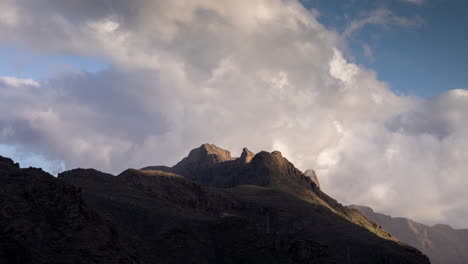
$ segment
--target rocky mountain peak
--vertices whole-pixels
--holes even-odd
[[[256,155],[248,149],[247,148],[243,148],[242,155],[241,153],[240,159],[242,162],[243,163],[250,163],[253,158]]]
[[[203,150],[207,153],[207,154],[212,155],[219,157],[219,160],[222,161],[233,160],[229,151],[221,148],[213,144],[204,144],[199,148]]]
[[[196,181],[218,187],[232,187],[240,185],[274,186],[284,189],[300,189],[305,190],[310,188],[314,189],[318,189],[318,180],[307,177],[282,155],[280,151],[267,152],[263,151],[255,154],[248,149],[244,147],[240,157],[236,159],[232,158],[230,152],[211,144],[204,144],[198,148],[192,150],[187,157],[183,159],[173,167],[151,166],[143,168],[145,170],[157,170],[179,174]]]
[[[310,178],[317,186],[318,187],[320,188],[320,184],[317,176],[315,171],[312,169],[307,169],[304,173],[304,175]]]
[[[214,164],[227,161],[232,160],[230,152],[221,148],[220,148],[213,144],[203,144],[198,148],[194,149],[189,153],[188,157],[182,160],[181,162],[185,161],[196,162],[206,163],[210,164]]]
[[[214,166],[228,162],[233,161],[230,152],[221,148],[220,148],[213,144],[203,144],[198,148],[194,149],[190,152],[188,156],[183,159],[173,167],[164,169],[165,171],[172,172],[185,176],[192,179],[198,179],[204,183],[208,183],[213,176],[211,171]]]
[[[307,179],[300,170],[299,170],[290,162],[284,157],[283,157],[279,151],[274,151],[270,153],[262,150],[261,152],[257,153],[249,164],[248,172],[245,174],[250,175],[247,179],[249,184],[264,186],[274,186],[278,188],[306,189],[309,184],[305,180]]]
[[[278,156],[282,157],[282,153],[279,151],[274,151],[270,153],[274,155],[280,155]]]

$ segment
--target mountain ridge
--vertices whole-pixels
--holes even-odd
[[[112,262],[117,258],[126,263],[221,263],[345,263],[350,251],[353,263],[429,263],[428,258],[415,249],[399,241],[355,210],[349,210],[321,191],[318,186],[277,151],[253,153],[245,149],[239,158],[232,158],[229,152],[212,145],[206,146],[202,145],[173,167],[159,166],[144,170],[128,169],[116,176],[91,169],[73,169],[59,174],[57,179],[39,169],[28,169],[33,175],[17,178],[14,187],[2,191],[9,206],[15,206],[15,192],[28,192],[30,184],[42,186],[38,195],[50,196],[49,183],[71,191],[77,198],[58,208],[52,203],[45,203],[45,211],[62,211],[68,208],[85,208],[95,216],[88,226],[97,228],[95,232],[103,234],[110,231],[111,236],[98,236],[96,241],[89,244],[77,244],[76,253],[61,263],[74,263],[78,261],[91,263]],[[26,170],[15,166],[12,161],[0,159],[0,181],[9,182]],[[34,263],[54,263],[55,251],[46,250],[41,253],[45,259]],[[73,227],[83,221],[71,218],[61,227],[73,235]],[[3,226],[14,226],[24,218],[15,219],[7,218]],[[0,249],[0,256],[11,257],[11,252]],[[88,233],[84,240],[94,240],[95,233]],[[16,231],[0,229],[5,232],[14,237]],[[44,218],[43,223],[49,226],[53,219]],[[38,237],[30,235],[29,240],[39,243]],[[5,206],[4,200],[0,200],[0,209]],[[116,249],[120,251],[117,255],[111,252]],[[89,251],[91,255],[79,255]],[[102,247],[99,241],[109,246]],[[74,235],[66,237],[73,240]]]
[[[433,264],[459,264],[468,263],[468,229],[455,229],[448,225],[442,224],[437,224],[430,226],[414,221],[408,218],[400,217],[396,217],[376,212],[370,207],[358,205],[351,205],[347,207],[357,209],[367,217],[380,225],[386,230],[392,233],[394,236],[403,241],[427,254]]]

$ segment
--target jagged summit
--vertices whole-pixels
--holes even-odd
[[[304,173],[304,175],[310,178],[317,186],[318,187],[320,188],[320,184],[317,176],[315,170],[311,169],[307,169]]]
[[[247,163],[251,162],[251,161],[255,155],[255,154],[248,149],[247,148],[243,148],[242,154],[241,154],[240,158],[239,158],[242,163]]]
[[[264,151],[254,154],[245,148],[240,158],[234,159],[230,156],[230,152],[211,144],[205,144],[200,147],[190,151],[189,155],[173,167],[152,166],[143,168],[142,170],[158,170],[178,174],[200,183],[214,186],[220,188],[232,188],[238,186],[248,185],[259,186],[278,189],[291,194],[297,197],[315,202],[324,205],[334,212],[348,218],[348,211],[340,204],[335,200],[320,190],[318,181],[303,173],[292,164],[287,158],[283,157],[280,151],[274,151],[270,152]],[[247,160],[251,158],[250,162],[242,162],[244,158]],[[366,223],[367,225],[372,226],[372,223]],[[383,233],[382,236],[388,236]]]
[[[288,188],[295,191],[308,188],[313,182],[284,157],[282,155],[280,151],[274,151],[270,153],[265,151],[255,154],[244,147],[240,158],[233,158],[228,150],[223,149],[213,144],[204,144],[197,148],[192,150],[189,154],[173,167],[151,166],[143,168],[143,170],[159,170],[179,174],[191,179],[202,183],[224,188],[242,185],[275,186],[283,189]]]
[[[171,172],[177,171],[181,173],[190,174],[196,174],[198,170],[202,170],[205,168],[214,166],[215,164],[227,162],[235,160],[239,161],[241,163],[249,163],[256,154],[244,147],[240,157],[236,158],[232,157],[230,151],[221,148],[213,144],[204,143],[199,147],[190,151],[187,157],[184,158],[173,167],[163,166],[148,166],[141,169],[144,170],[158,170],[162,171]]]
[[[214,144],[204,143],[206,144],[202,144],[198,149],[203,150],[207,152],[209,154],[216,155],[223,159],[224,160],[228,160],[232,159],[232,158],[229,151],[221,148],[217,146]],[[197,149],[193,149],[196,150],[198,150]]]
[[[173,167],[183,168],[182,167],[188,168],[188,167],[192,168],[196,170],[200,168],[213,165],[219,163],[229,161],[233,159],[229,151],[220,148],[213,144],[204,144],[197,148],[192,150],[187,157],[183,159],[177,164]]]
[[[207,159],[205,160],[212,163],[216,163],[228,161],[233,159],[231,156],[230,151],[221,148],[213,144],[208,144],[206,143],[195,149],[190,152],[187,158],[187,159],[192,160],[200,160]]]

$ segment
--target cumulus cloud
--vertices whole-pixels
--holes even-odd
[[[41,154],[52,160],[63,159],[67,168],[92,167],[116,173],[128,167],[162,164],[172,165],[196,146],[208,142],[233,150],[237,155],[245,145],[255,151],[279,149],[301,169],[314,168],[318,171],[324,189],[343,203],[362,203],[396,215],[404,215],[429,222],[440,221],[461,225],[468,205],[468,197],[461,192],[467,183],[462,174],[466,167],[466,118],[468,99],[464,90],[454,91],[430,100],[423,100],[396,95],[370,70],[352,63],[340,51],[345,37],[326,28],[317,21],[317,13],[306,10],[298,1],[262,0],[220,1],[216,0],[172,1],[137,0],[133,1],[44,1],[5,1],[20,15],[13,24],[0,19],[0,33],[12,37],[0,39],[1,44],[17,45],[40,54],[59,54],[68,53],[83,56],[98,56],[109,63],[110,69],[94,73],[72,73],[41,81],[1,78],[0,83],[0,144],[12,145],[22,150]],[[367,24],[403,23],[398,17],[384,12],[384,19],[369,19],[358,22],[344,35],[349,34]]]
[[[363,204],[365,203],[396,215],[410,216],[426,223],[449,222],[458,227],[466,226],[464,218],[449,217],[455,211],[466,214],[467,197],[463,193],[467,186],[468,182],[465,176],[466,166],[464,161],[468,156],[466,135],[468,128],[466,124],[468,116],[468,92],[464,90],[454,90],[427,101],[415,102],[413,107],[387,120],[383,123],[357,127],[346,132],[331,153],[335,153],[336,165],[327,167],[327,186],[333,186],[333,192],[350,194],[355,202]],[[348,175],[353,175],[352,180]]]

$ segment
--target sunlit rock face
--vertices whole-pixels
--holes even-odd
[[[174,166],[170,168],[161,166],[151,166],[143,168],[145,170],[160,170],[179,174],[196,181],[218,187],[232,187],[240,185],[275,186],[281,188],[291,188],[300,189],[311,184],[312,177],[307,177],[283,156],[280,151],[267,152],[263,151],[255,154],[246,148],[244,148],[240,157],[236,158],[231,157],[230,152],[212,144],[204,144],[201,146],[191,151],[188,156],[184,158]]]
[[[248,163],[252,160],[255,155],[255,154],[248,149],[247,148],[243,148],[243,150],[239,160],[240,160],[240,162],[244,163]]]

